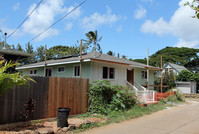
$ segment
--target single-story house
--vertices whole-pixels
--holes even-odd
[[[178,75],[182,70],[189,70],[183,66],[174,64],[172,63],[166,63],[163,67],[163,74],[165,71],[169,72],[173,72],[174,75]],[[158,72],[157,75],[160,76],[160,73],[162,72]]]
[[[147,79],[147,68],[150,70],[149,80],[149,84],[152,85],[154,84],[154,75],[155,71],[160,70],[162,69],[156,67],[150,66],[143,64],[121,58],[119,58],[112,56],[96,52],[89,52],[91,53],[86,53],[82,55],[82,78],[89,78],[89,82],[92,83],[92,81],[101,80],[110,80],[112,84],[115,84],[126,85],[127,81],[131,83],[132,84],[134,84],[134,80],[135,81],[142,85],[146,85]],[[80,77],[80,59],[79,55],[74,55],[76,56],[70,56],[57,59],[47,60],[46,63],[46,72],[45,76],[58,77],[72,77],[76,78]],[[37,76],[44,76],[44,70],[45,62],[37,62],[39,63],[35,63],[18,67],[17,66],[17,70],[22,72],[24,74],[22,75]]]

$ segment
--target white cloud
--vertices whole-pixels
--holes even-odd
[[[153,3],[153,0],[140,0],[141,2],[148,3]]]
[[[69,31],[73,26],[74,25],[70,22],[66,24],[65,29],[67,31]]]
[[[18,10],[20,6],[20,3],[18,2],[11,8],[15,11]]]
[[[26,33],[36,36],[37,35],[41,32],[47,28],[51,25],[52,25],[56,16],[62,14],[67,10],[65,6],[64,8],[64,1],[62,0],[44,0],[46,1],[42,4],[33,12],[28,21],[25,22],[23,26],[23,32]],[[58,30],[56,29],[50,28],[50,29],[40,36],[37,40],[41,40],[48,37],[53,36],[58,34]],[[27,14],[29,14],[33,9],[36,5],[37,4],[33,4],[29,9]]]
[[[96,12],[88,17],[84,17],[83,20],[82,24],[81,24],[84,29],[90,30],[94,30],[98,27],[102,25],[110,25],[116,22],[120,19],[121,19],[121,17],[116,15],[117,14],[112,14],[111,8],[107,7],[107,12],[105,14],[101,14],[97,12]]]
[[[139,8],[134,11],[134,18],[137,19],[141,19],[145,17],[146,16],[147,10],[141,6],[139,6]]]
[[[186,47],[193,48],[197,47],[197,46],[199,42],[198,40],[188,41],[182,40],[184,39],[179,39],[178,43],[173,46],[178,47]]]
[[[121,24],[116,30],[117,32],[121,32],[123,28]]]
[[[170,32],[170,26],[161,16],[161,18],[154,22],[150,20],[144,21],[146,22],[142,25],[141,30],[142,32],[147,33],[156,34],[160,36],[167,34]]]
[[[179,3],[179,7],[175,12],[169,21],[165,21],[162,16],[156,21],[149,20],[145,21],[143,25],[141,27],[141,31],[145,33],[147,33],[156,34],[160,36],[168,34],[170,34],[178,38],[179,40],[179,42],[174,46],[182,46],[191,47],[195,47],[198,45],[199,41],[199,20],[191,17],[194,15],[194,11],[188,6],[184,6],[184,3],[191,0],[181,0]]]
[[[74,19],[78,18],[81,14],[82,13],[80,9],[80,7],[78,8],[72,12],[72,13],[67,16],[67,19]],[[71,12],[71,11],[76,7],[72,6],[68,8],[67,9],[67,13]]]

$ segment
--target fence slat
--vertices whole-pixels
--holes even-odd
[[[27,99],[30,97],[36,100],[36,106],[32,115],[31,119],[38,119],[56,117],[57,115],[57,108],[60,107],[69,107],[71,110],[70,115],[77,114],[79,114],[85,112],[88,106],[88,94],[87,94],[89,86],[89,79],[69,78],[44,77],[32,77],[36,82],[37,83],[31,82],[29,82],[29,86],[17,86],[12,89],[1,96],[0,97],[0,124],[11,123],[17,122],[21,121],[20,114],[20,112],[23,112],[24,108],[24,103],[25,105]]]

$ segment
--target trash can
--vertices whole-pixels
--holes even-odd
[[[60,128],[67,127],[68,127],[68,120],[69,112],[72,110],[69,108],[58,108],[57,111],[58,109],[57,116],[57,127],[62,127]]]

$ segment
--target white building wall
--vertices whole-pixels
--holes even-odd
[[[117,84],[121,85],[126,86],[126,82],[125,82],[127,79],[127,67],[126,65],[114,64],[108,63],[92,62],[91,65],[92,70],[91,73],[91,77],[92,81],[103,80],[107,80],[111,81],[111,83],[112,85]],[[114,79],[103,79],[103,67],[108,67],[115,68],[115,75]],[[90,83],[92,83],[91,81]]]

